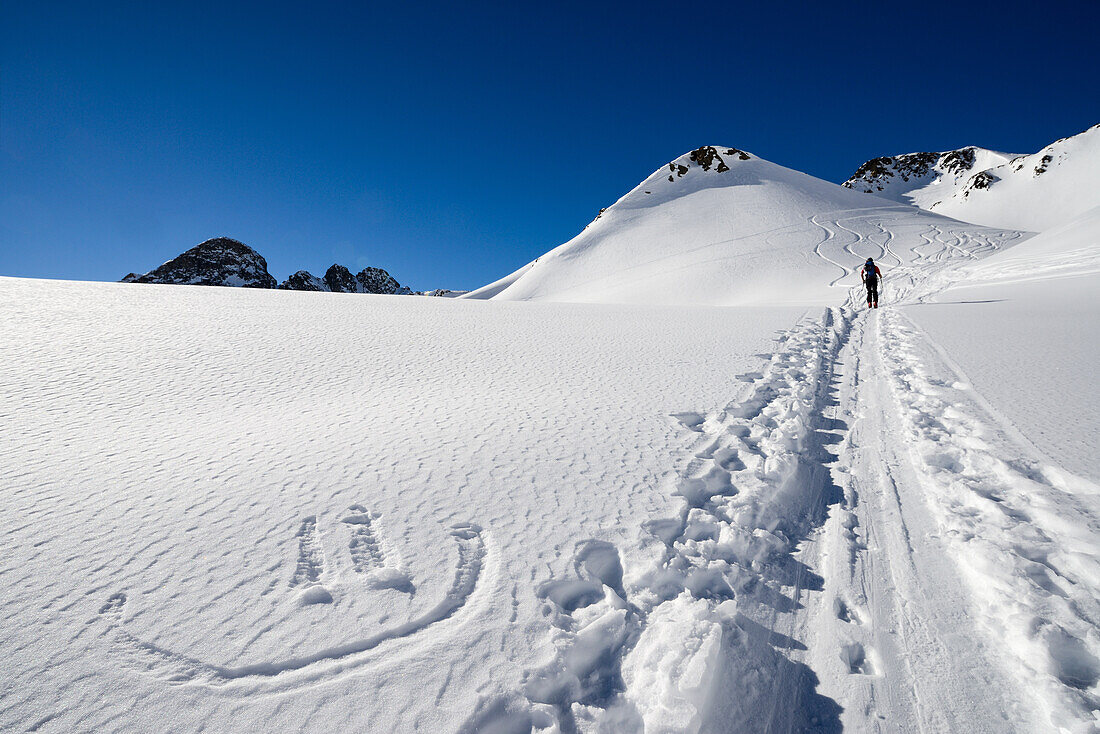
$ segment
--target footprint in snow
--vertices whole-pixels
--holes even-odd
[[[703,432],[703,426],[707,417],[703,414],[695,412],[683,412],[672,414],[671,416],[686,428],[695,432]]]
[[[617,547],[605,541],[590,539],[578,542],[574,555],[574,568],[577,578],[553,579],[540,585],[536,591],[539,597],[550,601],[567,615],[577,610],[602,601],[608,596],[608,591],[613,592],[616,605],[625,604],[626,595],[623,585],[623,570]]]

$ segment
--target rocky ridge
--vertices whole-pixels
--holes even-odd
[[[704,146],[690,152],[688,156],[690,162],[696,164],[705,171],[709,171],[713,167],[716,173],[721,173],[731,170],[719,149],[713,146]],[[668,177],[668,182],[674,182],[676,177],[683,177],[689,170],[689,165],[679,164],[674,161],[668,164],[671,173]],[[741,160],[750,160],[750,155],[744,151],[734,148],[726,148],[724,155],[731,158],[735,157]]]
[[[403,286],[384,269],[369,267],[354,275],[344,266],[334,263],[326,272],[324,276],[319,278],[304,270],[298,271],[278,286],[282,290],[297,290],[342,293],[389,294],[407,295],[414,292],[407,287]]]
[[[237,240],[225,237],[219,237],[206,240],[153,270],[142,275],[128,274],[123,282],[244,287],[249,288],[274,288],[277,280],[268,273],[266,261],[258,252]]]
[[[875,158],[863,163],[842,186],[975,224],[1037,232],[1066,223],[1097,205],[1096,171],[1100,169],[1100,125],[1095,125],[1081,133],[1057,140],[1032,154],[1008,154],[973,146],[942,152],[921,152]]]
[[[268,273],[266,260],[254,249],[237,240],[226,237],[217,237],[205,241],[149,272],[144,274],[129,273],[119,282],[240,287],[324,292],[378,294],[415,294],[409,287],[403,286],[384,269],[369,267],[354,275],[344,266],[334,263],[321,279],[304,270],[296,272],[280,284]]]
[[[920,152],[874,158],[861,165],[852,176],[840,185],[865,193],[877,194],[886,191],[891,184],[931,181],[940,176],[963,176],[974,167],[977,151],[990,152],[970,146],[962,149],[943,152]]]

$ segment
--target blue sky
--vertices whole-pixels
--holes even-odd
[[[973,144],[1011,152],[1030,152],[1100,121],[1098,3],[659,3],[244,3],[191,1],[186,3],[3,3],[0,7],[0,275],[103,280],[144,272],[210,236],[230,235],[258,249],[279,281],[298,268],[321,274],[331,263],[383,267],[412,288],[472,288],[498,278],[576,234],[594,215],[668,160],[702,144],[735,145],[781,164],[839,183],[868,157]]]

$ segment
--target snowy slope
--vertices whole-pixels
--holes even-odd
[[[575,240],[480,293],[480,300],[0,279],[5,338],[0,341],[0,513],[0,731],[97,731],[600,732],[1096,732],[1100,723],[1100,491],[1095,470],[1100,396],[1094,385],[1099,316],[1098,210],[1037,236],[968,225],[849,191],[725,150],[675,163],[609,209]],[[853,270],[870,253],[884,266],[883,309],[863,309]],[[509,302],[624,299],[662,304]]]
[[[1096,395],[1095,378],[1089,366],[1100,364],[1100,238],[1100,206],[1061,227],[1051,229],[1013,248],[961,269],[952,279],[953,285],[918,308],[907,309],[907,313],[950,353],[957,366],[1014,429],[1027,435],[1034,445],[1072,471],[1100,484],[1100,471],[1095,460],[1100,454],[1100,417],[1090,397]]]
[[[732,148],[703,148],[683,156],[659,170],[605,211],[580,234],[510,275],[466,296],[507,300],[732,305],[783,303],[829,304],[843,297],[843,290],[858,281],[854,270],[870,255],[887,267],[918,262],[952,242],[979,255],[1019,238],[1021,233],[969,225],[862,195]]]
[[[1058,277],[1083,275],[1100,271],[1100,204],[1064,223],[1007,250],[995,254],[963,269],[959,278],[964,282],[1045,280]]]
[[[1100,124],[1077,135],[1059,140],[1031,155],[1010,155],[973,147],[940,153],[917,153],[874,159],[866,163],[843,185],[855,190],[919,206],[923,209],[968,222],[1029,231],[1043,231],[1066,222],[1100,203]]]
[[[778,332],[801,317],[799,307],[747,311],[735,320],[717,310],[482,303],[448,299],[0,279],[6,339],[0,342],[0,425],[4,426],[0,480],[0,613],[0,731],[282,731],[455,732],[493,692],[517,690],[526,666],[555,658],[543,584],[571,578],[577,542],[609,543],[635,555],[641,520],[676,509],[667,481],[692,433],[671,415],[723,403],[740,376],[760,370]]]

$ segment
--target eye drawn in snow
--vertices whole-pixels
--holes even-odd
[[[296,535],[299,543],[297,563],[294,575],[288,584],[292,588],[304,587],[306,590],[302,597],[303,603],[327,603],[332,601],[331,595],[321,587],[317,586],[324,566],[323,551],[317,533],[317,523],[315,515],[304,518]]]
[[[98,621],[106,625],[105,633],[111,641],[113,650],[135,668],[170,683],[241,687],[270,686],[281,690],[316,683],[373,661],[372,651],[402,642],[413,644],[422,633],[453,618],[468,605],[478,587],[487,556],[482,527],[472,523],[459,523],[451,527],[450,534],[457,547],[458,562],[450,587],[437,603],[406,622],[294,657],[229,666],[204,661],[139,638],[126,629],[125,608],[128,596],[120,591],[110,596],[99,610]],[[350,546],[355,572],[366,575],[369,588],[384,588],[413,593],[415,589],[406,573],[385,565],[385,555],[371,528],[371,514],[358,504],[342,520],[353,528]],[[297,566],[289,588],[298,590],[301,604],[332,603],[332,595],[322,584],[325,572],[324,557],[318,533],[316,515],[304,518],[296,535],[299,542]],[[433,641],[446,633],[436,632]]]
[[[391,588],[411,594],[415,593],[415,587],[410,576],[399,568],[387,565],[383,547],[374,530],[373,523],[377,516],[373,516],[361,505],[351,505],[349,512],[341,521],[352,528],[349,549],[355,572],[364,574],[372,588]]]

